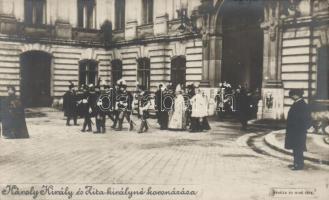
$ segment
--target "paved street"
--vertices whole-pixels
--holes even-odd
[[[316,188],[317,199],[325,199],[329,193],[329,167],[308,163],[305,171],[292,171],[287,168],[290,161],[257,153],[246,145],[241,144],[244,136],[249,133],[263,134],[266,130],[253,127],[247,133],[239,130],[239,124],[235,122],[211,122],[211,132],[198,133],[159,131],[154,119],[151,123],[152,127],[150,132],[145,134],[137,134],[136,128],[131,132],[114,132],[109,127],[106,134],[80,133],[81,126],[66,127],[62,113],[50,112],[44,117],[27,119],[31,138],[22,140],[0,140],[0,184],[20,183],[93,184],[134,184],[157,185],[193,185],[201,190],[203,199],[269,199],[271,188]],[[82,125],[82,119],[78,122]],[[138,118],[134,117],[136,123]]]

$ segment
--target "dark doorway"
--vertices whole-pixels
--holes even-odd
[[[175,89],[178,84],[181,84],[181,86],[184,86],[186,81],[186,58],[183,56],[175,56],[171,61],[171,81]]]
[[[317,80],[317,94],[316,98],[319,99],[329,99],[329,54],[329,46],[326,46],[319,48],[317,53],[318,57],[318,61]]]
[[[260,24],[263,18],[263,1],[245,1],[227,0],[221,8],[220,14],[223,37],[222,55],[223,57],[221,79],[222,81],[226,81],[235,87],[239,85],[252,89],[261,88],[262,82],[263,47],[263,33]]]
[[[20,58],[21,68],[21,80],[20,84],[21,92],[21,98],[23,103],[25,107],[49,107],[51,104],[50,86],[51,64],[51,55],[44,52],[38,51],[31,51],[22,54]]]

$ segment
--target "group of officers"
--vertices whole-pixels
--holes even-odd
[[[94,133],[106,133],[106,118],[110,119],[113,123],[111,128],[117,131],[123,131],[123,124],[126,119],[129,125],[128,131],[132,131],[136,124],[132,119],[132,114],[137,110],[137,115],[141,122],[139,128],[138,133],[148,132],[149,124],[147,120],[150,116],[150,110],[155,110],[155,114],[161,130],[167,130],[172,109],[175,102],[175,91],[172,84],[170,83],[166,85],[160,84],[158,89],[153,96],[144,86],[137,84],[135,93],[133,93],[127,90],[127,82],[123,79],[119,79],[116,84],[111,86],[100,80],[99,79],[97,84],[83,85],[77,89],[71,81],[69,85],[69,90],[63,95],[63,108],[67,126],[71,126],[71,121],[73,121],[74,125],[78,127],[77,118],[83,118],[84,120],[81,132],[93,132],[93,117],[95,120],[96,130]],[[204,130],[201,125],[193,125],[191,106],[188,99],[192,98],[195,94],[194,86],[191,84],[186,87],[187,94],[183,98],[187,98],[186,113],[186,124],[192,129],[191,132],[196,132]]]
[[[131,92],[127,91],[127,85],[124,80],[119,80],[117,84],[112,87],[106,84],[101,84],[100,79],[95,87],[93,84],[87,85],[82,85],[77,91],[72,81],[69,86],[69,90],[63,95],[63,106],[64,114],[67,118],[66,125],[70,126],[71,119],[77,126],[77,118],[83,118],[84,120],[81,132],[92,132],[92,126],[93,122],[91,118],[95,118],[96,130],[94,133],[106,133],[106,121],[107,115],[113,122],[112,128],[121,132],[124,119],[127,119],[130,125],[129,130],[134,129],[134,124],[131,118],[133,96]],[[142,90],[142,86],[138,86]]]

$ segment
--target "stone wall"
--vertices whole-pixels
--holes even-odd
[[[40,51],[48,53],[52,56],[51,75],[51,97],[57,97],[62,96],[65,91],[66,91],[69,84],[68,81],[72,81],[78,86],[79,64],[79,60],[89,59],[96,60],[99,64],[99,76],[105,80],[110,80],[110,66],[111,56],[110,52],[100,48],[90,48],[71,46],[58,45],[54,44],[26,43],[14,42],[0,41],[0,96],[6,96],[6,85],[14,85],[17,89],[19,95],[20,87],[20,55],[25,52],[34,51]]]

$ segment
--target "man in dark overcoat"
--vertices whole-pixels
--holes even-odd
[[[306,143],[307,131],[311,126],[312,123],[310,109],[308,104],[304,101],[303,96],[303,90],[299,89],[294,89],[289,92],[289,96],[294,100],[294,102],[290,109],[288,113],[286,132],[285,145],[285,149],[292,149],[293,153],[294,160],[294,164],[288,166],[294,170],[302,170],[304,166],[304,159],[303,152],[306,151]]]
[[[158,89],[155,93],[155,107],[156,113],[157,123],[160,125],[161,124],[160,119],[161,102],[162,89],[163,85],[164,84],[159,84]]]
[[[247,95],[245,88],[238,88],[236,91],[236,97],[235,95],[236,101],[236,103],[237,117],[241,124],[241,130],[245,130],[247,129],[248,121],[250,110],[250,101]]]
[[[70,126],[70,122],[73,118],[74,124],[75,125],[77,125],[77,118],[78,114],[77,105],[77,98],[76,93],[74,89],[74,85],[71,81],[71,83],[69,86],[69,90],[64,94],[63,99],[63,104],[64,116],[68,117],[67,118],[66,122],[66,126]]]
[[[29,138],[28,130],[26,125],[24,108],[21,101],[20,100],[16,95],[16,91],[14,86],[8,86],[8,97],[5,97],[1,102],[1,113],[2,131],[2,135],[3,137],[8,139],[25,138]]]

